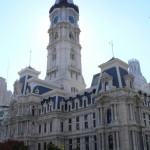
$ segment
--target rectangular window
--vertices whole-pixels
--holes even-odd
[[[96,120],[93,120],[93,127],[96,127]]]
[[[80,130],[79,117],[78,115],[76,118],[76,130]]]
[[[41,125],[39,125],[39,135],[41,132]]]
[[[88,114],[84,115],[84,126],[86,130],[88,127],[88,115],[86,115]]]
[[[76,73],[76,80],[78,80],[78,73]]]
[[[60,123],[61,131],[62,133],[63,131],[63,122]]]
[[[69,139],[69,150],[72,150],[72,139]]]
[[[85,137],[85,150],[89,150],[89,137]]]
[[[146,121],[146,115],[147,114],[143,113],[144,122],[145,128],[147,126]]]
[[[47,106],[47,111],[49,111],[49,103]]]
[[[77,150],[80,150],[80,138],[77,138]]]
[[[73,119],[69,118],[69,131],[72,131],[72,120]]]
[[[72,126],[73,125],[69,124],[69,131],[72,131]]]
[[[97,150],[97,138],[95,134],[94,139],[94,150]]]
[[[41,109],[39,109],[39,116],[41,113]]]
[[[85,129],[88,129],[88,122],[83,123],[85,124]]]
[[[44,132],[46,132],[47,126],[48,125],[44,124]]]
[[[46,114],[46,107],[44,107],[44,114]]]
[[[86,100],[84,100],[84,109],[86,106]]]
[[[78,101],[76,104],[76,108],[78,111]]]
[[[72,122],[72,119],[70,117],[69,119],[69,124],[73,123]]]
[[[76,130],[80,130],[80,128],[79,123],[76,123]]]
[[[76,122],[79,122],[79,116],[76,117]]]
[[[41,145],[42,144],[38,143],[38,150],[41,150]]]
[[[50,132],[52,132],[52,122],[50,122]]]
[[[95,119],[95,111],[93,114],[93,119]]]
[[[72,106],[68,105],[68,111],[71,111],[71,107]]]
[[[86,115],[88,114],[84,115],[84,120],[88,120],[88,115]]]
[[[46,150],[46,143],[44,143],[44,150]]]
[[[51,113],[52,109],[52,105],[50,105],[50,109],[49,109]]]

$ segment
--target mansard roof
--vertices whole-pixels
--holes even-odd
[[[74,4],[69,2],[66,0],[59,0],[59,2],[54,4],[50,9],[49,13],[51,13],[54,9],[58,8],[67,7],[72,8],[78,13],[79,13],[79,9],[77,5]]]

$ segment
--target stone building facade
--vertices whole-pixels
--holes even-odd
[[[21,140],[25,141],[30,146],[31,150],[46,150],[46,146],[50,141],[62,149],[69,150],[150,150],[150,97],[145,89],[136,89],[135,77],[132,71],[129,69],[132,65],[128,64],[117,58],[113,58],[99,66],[100,72],[93,76],[91,87],[86,89],[84,80],[82,75],[81,60],[81,47],[79,41],[79,36],[80,30],[78,25],[79,13],[79,8],[74,4],[72,0],[57,0],[50,10],[50,17],[51,25],[48,31],[49,35],[49,44],[47,48],[48,52],[47,63],[47,72],[45,80],[38,79],[38,75],[41,73],[29,66],[19,72],[20,78],[14,84],[14,92],[10,106],[8,115],[4,120],[1,126],[0,135],[1,142],[2,141],[9,138]]]

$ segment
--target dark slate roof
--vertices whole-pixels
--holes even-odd
[[[99,78],[100,74],[100,73],[93,75],[92,84],[91,82],[91,87],[96,86],[98,83]]]
[[[63,6],[72,8],[78,13],[79,13],[79,9],[77,5],[70,3],[69,4],[67,0],[60,0],[58,4],[54,4],[50,9],[49,13],[51,13],[54,9],[63,7]]]

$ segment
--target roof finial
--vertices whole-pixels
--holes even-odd
[[[31,64],[31,53],[32,51],[30,49],[30,55],[29,64],[29,68]]]
[[[113,41],[109,42],[110,46],[111,44],[113,58],[114,58],[114,52],[113,48],[114,44],[113,46]]]

